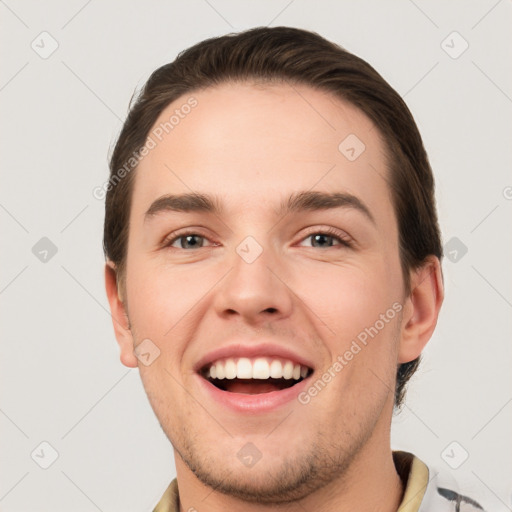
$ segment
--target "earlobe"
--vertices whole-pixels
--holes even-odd
[[[120,348],[120,359],[123,365],[133,368],[138,367],[138,361],[133,352],[133,338],[124,304],[120,296],[115,267],[114,263],[109,260],[105,266],[105,283],[107,296],[109,303],[114,330],[117,342]]]
[[[436,256],[429,256],[420,268],[411,271],[411,292],[406,301],[402,321],[401,335],[398,359],[398,363],[405,363],[416,359],[420,354],[431,337],[436,326],[439,313],[444,297],[444,291],[440,261]]]

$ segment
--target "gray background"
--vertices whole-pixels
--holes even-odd
[[[1,225],[0,302],[1,327],[0,368],[0,511],[150,511],[174,475],[173,452],[147,402],[137,370],[121,366],[104,289],[102,242],[103,205],[91,192],[107,179],[107,154],[121,127],[131,95],[157,67],[173,59],[179,51],[207,37],[261,25],[290,25],[314,30],[368,60],[406,100],[421,130],[436,175],[438,207],[449,258],[443,263],[447,296],[436,332],[428,347],[421,370],[410,385],[406,408],[393,422],[392,448],[409,449],[429,463],[447,471],[472,489],[472,495],[493,511],[512,510],[512,466],[511,312],[512,308],[510,222],[512,204],[511,145],[512,136],[511,1],[331,1],[317,2],[294,0],[264,1],[194,0],[189,2],[163,1],[0,1],[0,49],[1,159],[0,219]],[[47,441],[60,456],[49,468],[53,449],[40,442]],[[52,241],[58,253],[50,252],[44,237]]]

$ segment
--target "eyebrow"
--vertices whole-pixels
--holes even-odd
[[[357,197],[349,193],[309,191],[303,191],[292,194],[287,200],[283,201],[275,212],[277,216],[283,216],[289,213],[294,213],[304,211],[316,211],[333,209],[342,207],[354,209],[364,215],[375,225],[375,220],[369,208]],[[181,212],[188,213],[197,212],[210,213],[221,216],[223,212],[222,202],[218,196],[200,193],[184,193],[175,195],[169,194],[160,197],[153,202],[145,214],[145,221],[158,214],[165,212]]]

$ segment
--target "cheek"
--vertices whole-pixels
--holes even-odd
[[[361,389],[365,390],[366,401],[381,400],[393,386],[393,381],[396,370],[397,328],[401,306],[397,290],[399,285],[395,280],[394,273],[389,271],[385,262],[382,260],[363,267],[338,267],[324,274],[317,271],[315,279],[303,279],[299,296],[304,298],[304,302],[315,315],[310,316],[316,325],[330,356],[330,361],[323,370],[336,375],[334,387],[337,391],[333,396],[343,396],[347,404],[352,403],[357,404],[362,400]],[[332,366],[337,361],[337,367]],[[335,398],[336,405],[339,398]]]
[[[173,330],[178,323],[187,313],[198,302],[208,289],[209,280],[204,277],[204,272],[200,275],[189,268],[165,268],[161,265],[140,261],[134,259],[128,273],[131,277],[127,284],[130,317],[133,324],[138,326],[139,330],[144,329],[140,334],[148,337],[152,335],[162,338],[169,330]]]
[[[167,378],[164,367],[178,377],[182,371],[183,359],[190,341],[195,335],[207,308],[211,306],[211,292],[225,272],[225,267],[217,269],[208,266],[180,265],[171,265],[141,258],[133,258],[129,271],[130,279],[127,283],[128,308],[136,345],[147,339],[154,342],[160,351],[160,356],[150,368],[163,372],[162,379]],[[140,366],[141,374],[147,369]]]
[[[298,294],[317,316],[321,320],[342,340],[356,336],[360,331],[372,324],[393,304],[393,296],[391,286],[383,263],[357,267],[353,266],[332,266],[324,272],[319,269],[308,271],[304,268],[299,279],[301,292]]]

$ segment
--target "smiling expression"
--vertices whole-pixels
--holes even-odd
[[[406,301],[399,255],[397,223],[387,182],[385,148],[377,129],[360,110],[324,92],[304,86],[225,84],[193,93],[198,106],[153,148],[137,167],[132,199],[126,269],[126,304],[134,346],[149,338],[161,353],[148,367],[139,363],[140,374],[153,409],[175,449],[177,465],[218,490],[251,500],[299,497],[339,475],[366,446],[388,442],[401,331],[401,315],[393,316],[330,380],[310,403],[302,404],[296,397],[314,384],[348,349],[360,333],[373,326],[392,305]],[[355,158],[348,158],[343,141],[362,141],[364,150]],[[250,468],[242,462],[247,445],[262,457]],[[165,108],[156,124],[168,119],[182,98]],[[137,364],[127,343],[122,350],[124,364]]]

